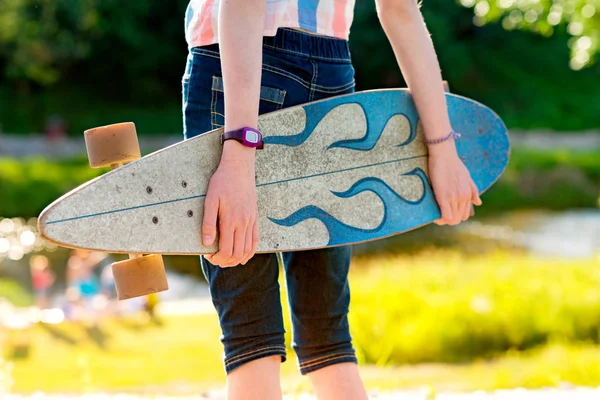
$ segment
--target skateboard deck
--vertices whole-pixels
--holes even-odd
[[[257,252],[302,250],[352,244],[384,238],[429,224],[441,216],[428,179],[428,153],[417,111],[408,90],[394,89],[359,92],[288,108],[259,116],[259,129],[264,135],[265,148],[256,152],[256,181],[259,217],[260,238]],[[223,129],[217,129],[160,150],[105,174],[71,191],[47,207],[39,217],[39,230],[45,238],[62,246],[121,253],[204,254],[216,252],[218,243],[208,248],[202,245],[200,230],[205,196],[210,177],[217,168],[221,153],[220,134]],[[484,105],[457,95],[445,94],[452,127],[463,135],[456,142],[458,151],[481,193],[485,191],[501,176],[509,157],[509,142],[505,125],[495,113]]]

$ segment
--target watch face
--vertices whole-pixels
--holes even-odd
[[[245,132],[245,139],[250,143],[258,143],[259,141],[259,137],[258,133],[249,130]]]

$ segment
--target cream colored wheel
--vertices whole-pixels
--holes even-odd
[[[116,166],[121,164],[139,159],[141,155],[140,149],[135,126],[133,122],[127,122],[99,127],[87,130],[84,133],[89,162],[92,168],[99,168],[109,166]]]
[[[163,260],[160,254],[155,255],[141,256],[118,262],[112,264],[112,269],[116,288],[119,300],[123,300],[168,290],[168,285]]]

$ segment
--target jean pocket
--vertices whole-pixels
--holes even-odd
[[[355,71],[351,63],[346,63],[318,62],[315,69],[317,72],[315,81],[313,85],[313,96],[312,100],[319,100],[325,98],[354,92],[355,84],[354,75],[355,77]]]
[[[215,129],[224,126],[224,93],[223,78],[219,76],[213,76],[212,80],[211,103],[211,120],[212,128]],[[262,114],[278,110],[282,108],[286,97],[286,91],[281,89],[265,86],[261,86],[260,91],[259,114]]]

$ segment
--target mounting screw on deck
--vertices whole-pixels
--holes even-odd
[[[188,210],[187,214],[189,218],[190,217],[193,217],[194,214],[192,210]]]
[[[152,219],[152,221],[155,225],[156,224],[158,223],[158,217],[154,216]]]
[[[181,183],[183,188],[186,188],[187,187],[187,183],[184,179],[184,181],[181,182],[183,183]]]
[[[153,190],[149,185],[146,189],[147,193],[150,194],[154,191]]]

